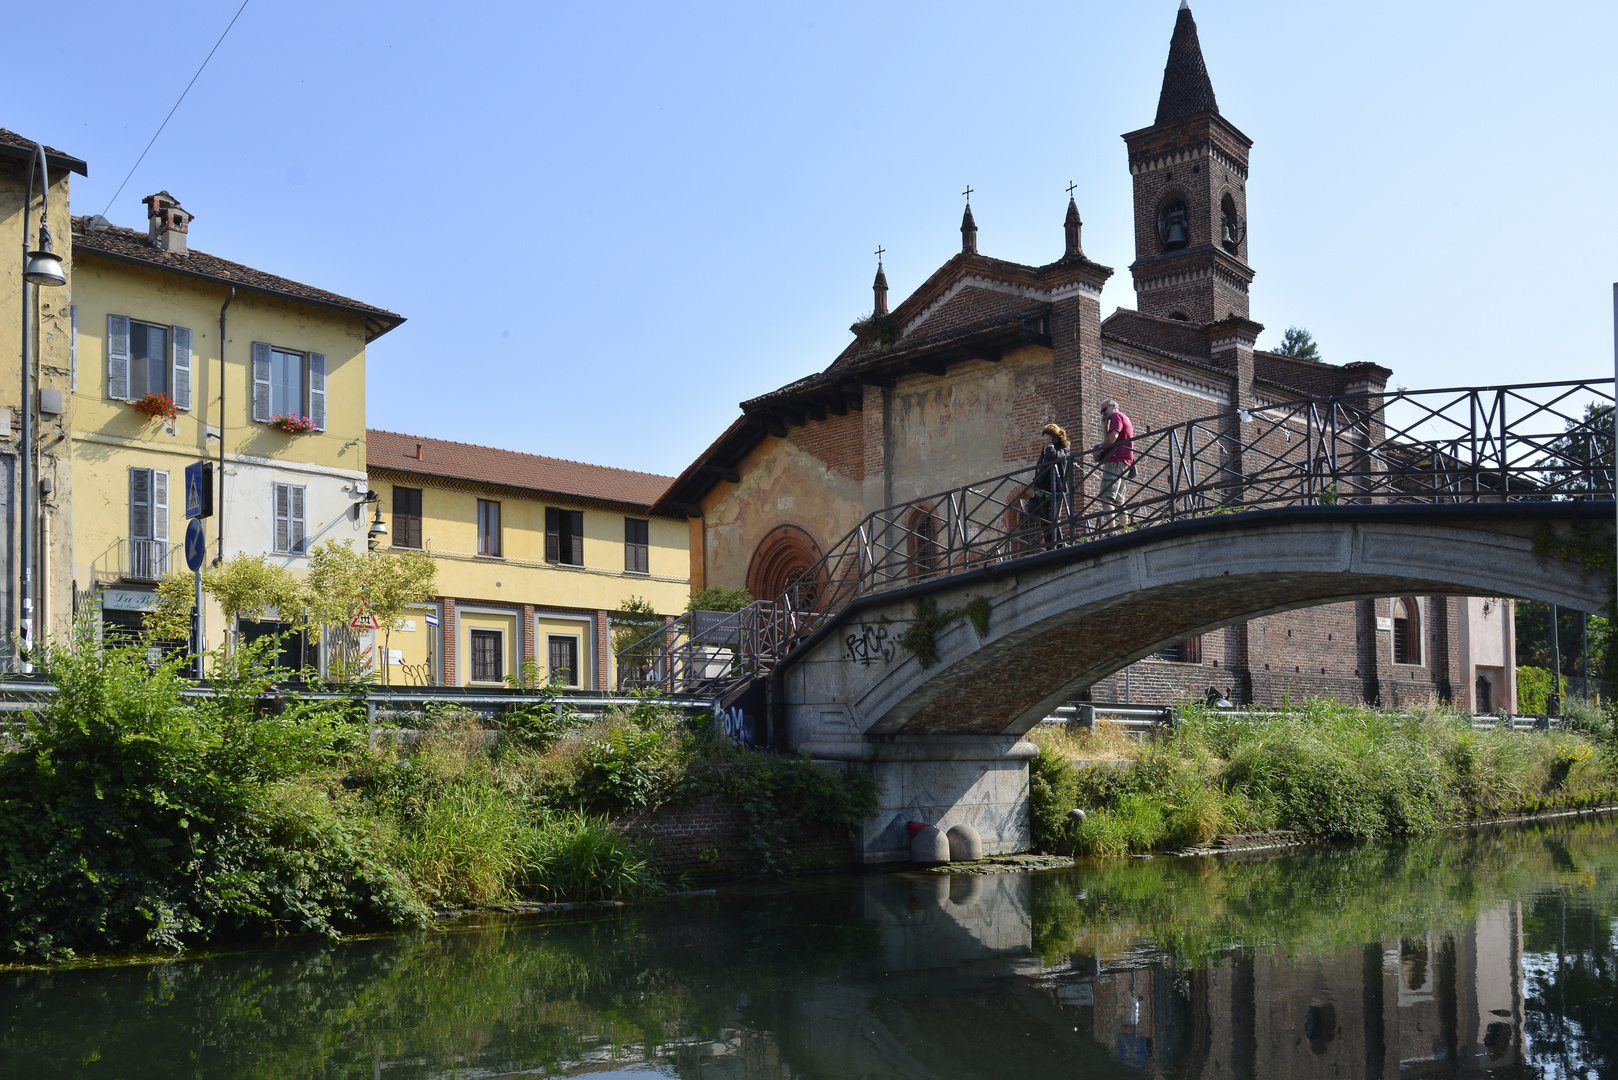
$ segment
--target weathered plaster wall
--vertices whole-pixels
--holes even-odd
[[[1055,419],[1056,385],[1050,350],[1034,345],[1009,354],[998,364],[976,361],[952,367],[945,378],[922,374],[905,377],[887,396],[887,460],[891,474],[887,492],[891,502],[901,502],[1009,471],[1037,459],[1040,428]]]
[[[824,552],[857,524],[864,514],[861,483],[800,448],[793,440],[768,436],[739,463],[740,484],[720,483],[704,497],[706,585],[744,586],[749,566],[760,540],[771,530],[784,523],[795,524],[809,533]]]

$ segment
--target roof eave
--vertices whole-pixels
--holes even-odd
[[[77,173],[82,176],[87,176],[87,163],[80,159],[48,148],[44,149],[48,168],[63,169]],[[8,143],[0,143],[0,156],[30,162],[34,159],[35,149],[15,146]]]
[[[183,266],[157,262],[101,248],[75,245],[73,253],[75,258],[81,255],[92,255],[228,286],[291,302],[302,303],[359,316],[364,319],[366,327],[366,344],[371,342],[407,321],[404,316],[278,291],[228,277],[197,271]]]
[[[424,469],[413,469],[406,465],[384,464],[369,460],[366,467],[368,472],[372,470],[414,477],[418,477],[559,498],[589,501],[623,507],[629,507],[654,516],[682,516],[675,514],[656,514],[656,502],[650,503],[609,497],[601,495],[462,476]]]

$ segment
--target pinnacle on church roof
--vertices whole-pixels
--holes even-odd
[[[880,245],[876,252],[879,259],[879,264],[873,284],[874,302],[873,315],[878,316],[888,314],[887,302],[888,284],[883,268],[882,255],[884,250]]]
[[[1081,235],[1082,222],[1074,199],[1070,194],[1070,200],[1064,223],[1065,239],[1065,255],[1071,255],[1082,254]]]
[[[1199,112],[1218,112],[1215,96],[1200,48],[1195,21],[1186,0],[1182,0],[1171,40],[1155,123],[1162,125]]]
[[[962,241],[962,252],[967,253],[977,254],[977,242],[976,238],[977,230],[969,201],[967,201],[961,225]]]

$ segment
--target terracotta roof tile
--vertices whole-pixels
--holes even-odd
[[[14,158],[31,159],[35,149],[34,141],[0,127],[0,155]],[[56,168],[66,168],[81,175],[87,175],[87,165],[84,161],[48,145],[44,145],[48,165]]]
[[[367,464],[372,468],[628,504],[644,509],[652,506],[672,483],[671,477],[465,443],[367,428]]]
[[[158,266],[173,272],[239,286],[263,293],[363,315],[366,321],[368,342],[403,323],[406,318],[393,312],[192,249],[185,253],[170,253],[153,246],[146,233],[119,226],[111,226],[86,232],[88,219],[75,216],[73,241],[74,253],[88,251],[123,260]]]

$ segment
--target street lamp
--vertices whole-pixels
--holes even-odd
[[[48,225],[48,166],[43,145],[35,141],[34,159],[38,164],[41,186],[40,247],[30,252],[27,215],[32,204],[34,175],[33,162],[28,167],[22,238],[23,268],[21,342],[21,416],[19,446],[19,547],[23,672],[32,671],[31,657],[34,644],[34,609],[33,598],[34,560],[33,419],[32,341],[29,296],[29,286],[59,287],[66,284],[66,273],[59,257],[53,253]]]

